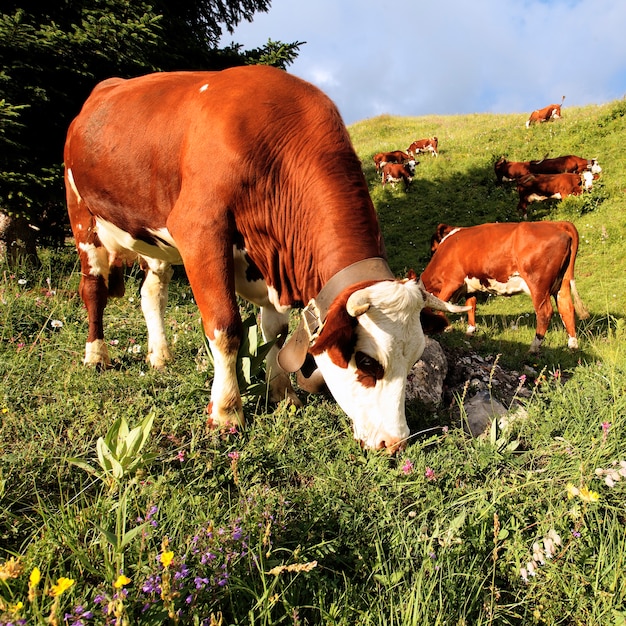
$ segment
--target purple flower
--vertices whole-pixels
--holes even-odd
[[[402,472],[406,475],[410,474],[413,471],[414,467],[413,463],[410,459],[406,459],[401,469]]]

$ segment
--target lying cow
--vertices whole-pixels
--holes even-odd
[[[586,159],[573,155],[568,155],[552,158],[545,158],[541,160],[536,160],[528,162],[529,173],[539,174],[576,173],[581,174],[586,171],[590,171],[595,177],[600,175],[602,171],[597,159]]]
[[[430,152],[432,156],[438,157],[438,138],[434,136],[430,138],[417,140],[411,143],[411,145],[407,148],[407,152],[411,158],[415,158],[420,152]]]
[[[561,108],[565,98],[564,95],[560,104],[553,104],[538,110],[533,111],[526,123],[526,128],[529,128],[531,124],[547,122],[555,119],[559,119],[562,117],[561,112]]]
[[[581,174],[566,173],[560,174],[532,174],[517,180],[517,190],[519,195],[518,210],[523,219],[527,219],[527,208],[530,203],[550,199],[562,199],[567,197],[580,195],[586,190],[591,190],[593,186],[593,174],[589,171],[585,171]]]
[[[468,335],[476,330],[475,314],[476,297],[467,294],[484,293],[509,296],[524,292],[531,297],[536,315],[536,334],[529,351],[538,353],[553,314],[553,309],[550,297],[554,298],[568,335],[568,347],[575,350],[578,346],[576,335],[574,309],[582,320],[589,315],[576,289],[574,270],[579,241],[579,234],[572,222],[556,222],[510,223],[491,223],[466,228],[440,224],[431,242],[434,253],[421,278],[427,290],[444,300],[455,302],[464,297],[471,308],[468,314]]]
[[[310,352],[333,395],[352,420],[355,435],[367,448],[401,448],[409,434],[404,408],[406,376],[425,348],[419,314],[425,306],[450,310],[450,305],[428,294],[418,280],[395,280],[386,262],[382,235],[359,161],[337,109],[321,91],[291,74],[266,66],[246,66],[215,72],[163,72],[127,80],[109,79],[97,85],[68,131],[64,155],[66,190],[70,220],[81,265],[80,293],[87,310],[89,325],[84,362],[96,366],[109,366],[110,358],[104,338],[103,312],[109,297],[123,295],[123,265],[139,259],[146,273],[140,295],[148,329],[149,363],[162,368],[171,357],[165,336],[164,315],[172,264],[184,264],[215,362],[208,419],[216,426],[244,425],[236,368],[243,328],[235,292],[261,306],[261,325],[266,340],[279,339],[266,359],[271,397],[298,403],[287,369],[296,372]],[[287,335],[290,309],[306,304],[297,332],[279,354],[279,346]],[[347,184],[329,185],[329,170]],[[249,146],[263,146],[263,160]]]
[[[380,171],[383,166],[387,163],[397,163],[401,164],[409,162],[411,158],[407,153],[400,151],[392,151],[390,152],[383,152],[375,154],[373,158],[375,164],[376,172]]]
[[[408,191],[411,183],[415,174],[415,167],[419,162],[412,160],[405,164],[393,163],[386,163],[382,168],[381,174],[383,188],[387,183],[391,183],[393,187],[398,182],[403,181],[405,191]]]
[[[494,163],[494,168],[498,184],[502,184],[502,182],[510,182],[515,181],[530,174],[530,161],[524,161],[520,162],[514,161],[509,161],[503,157],[501,157]]]

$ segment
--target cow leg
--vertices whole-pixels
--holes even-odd
[[[68,212],[81,267],[81,274],[79,292],[87,311],[88,319],[88,331],[83,364],[108,368],[111,362],[107,346],[104,340],[103,323],[103,313],[109,297],[109,277],[111,273],[108,252],[102,245],[95,231],[94,217],[88,211],[75,186],[71,170],[66,170],[66,192]],[[123,290],[123,278],[121,282],[117,280],[117,289]],[[113,275],[118,278],[121,267]]]
[[[553,312],[553,308],[549,293],[539,299],[533,293],[532,298],[536,314],[536,334],[531,344],[529,351],[532,353],[538,353],[542,344],[550,322]]]
[[[564,279],[558,292],[555,297],[557,308],[568,335],[568,348],[574,350],[578,349],[578,343],[576,335],[575,317],[574,308],[571,296],[570,284],[568,280]]]
[[[168,297],[168,286],[174,271],[169,263],[151,258],[142,258],[141,265],[145,272],[145,277],[141,289],[141,305],[147,327],[148,337],[148,352],[146,360],[153,367],[157,369],[163,369],[167,362],[171,360],[171,355],[165,334],[164,318]]]
[[[471,309],[467,312],[468,320],[468,326],[465,334],[472,335],[476,330],[476,320],[475,318],[477,299],[474,295],[470,297],[466,298],[465,305],[471,306]]]
[[[286,399],[289,403],[299,407],[303,405],[293,389],[290,378],[288,373],[282,369],[278,363],[277,356],[280,349],[284,343],[288,333],[289,311],[282,313],[276,310],[272,305],[261,307],[261,326],[265,342],[276,340],[274,344],[269,351],[266,358],[266,367],[267,379],[270,386],[270,401],[279,402]]]

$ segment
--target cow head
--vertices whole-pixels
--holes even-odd
[[[411,176],[415,176],[416,167],[419,163],[419,161],[414,160],[416,159],[410,159],[406,164],[406,166]]]
[[[599,164],[597,159],[596,158],[589,160],[588,169],[593,173],[594,177],[599,175],[602,171],[602,169]]]
[[[407,280],[388,280],[363,284],[345,290],[335,299],[328,312],[322,331],[310,349],[329,389],[340,406],[352,420],[355,438],[365,447],[376,449],[386,448],[392,452],[404,446],[409,433],[405,415],[405,388],[407,375],[424,350],[425,340],[420,321],[420,313],[424,307],[459,312],[468,309],[445,303],[427,292],[412,272]]]

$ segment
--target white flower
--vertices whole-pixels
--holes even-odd
[[[141,351],[141,345],[139,344],[133,344],[129,349],[129,351],[135,354],[139,354]]]
[[[50,324],[52,328],[57,329],[61,328],[63,327],[63,323],[61,320],[53,319],[55,320],[51,320]]]
[[[21,278],[22,279],[18,279],[17,283],[22,286],[27,284],[27,279]]]

